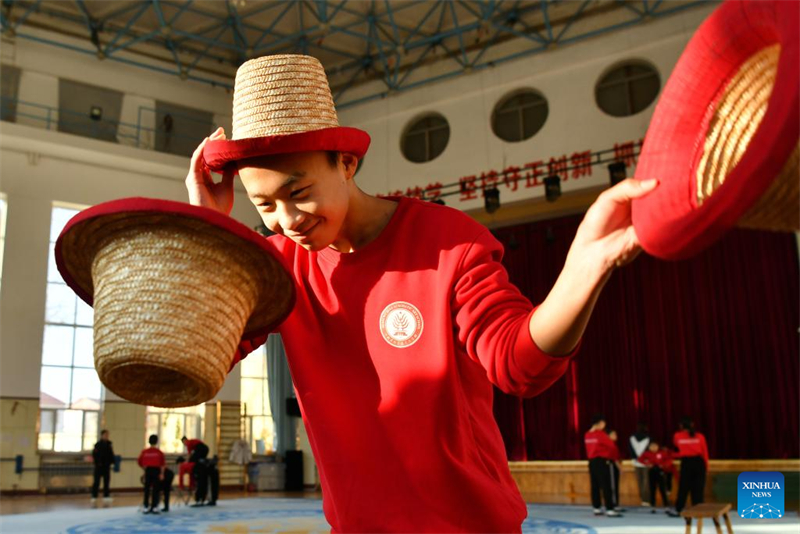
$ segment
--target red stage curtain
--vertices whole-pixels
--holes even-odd
[[[510,460],[562,460],[586,458],[582,438],[594,413],[601,411],[620,436],[620,451],[628,458],[627,440],[639,420],[648,423],[652,438],[670,444],[679,419],[686,414],[695,419],[697,429],[706,434],[712,459],[796,458],[800,456],[800,375],[798,333],[800,322],[800,298],[797,243],[794,235],[736,229],[696,258],[679,262],[665,262],[643,254],[630,265],[616,272],[604,289],[585,334],[583,348],[563,378],[538,397],[523,400],[495,391],[495,416],[502,432]],[[507,248],[504,262],[514,283],[535,303],[542,302],[558,275],[582,215],[495,230],[495,234]]]

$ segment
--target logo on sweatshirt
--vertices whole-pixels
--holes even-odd
[[[737,503],[738,513],[740,517],[748,519],[781,518],[784,514],[784,475],[779,472],[742,472],[738,478]]]
[[[387,306],[383,311],[380,318],[380,328],[382,335],[386,342],[398,348],[405,348],[414,344],[419,338],[423,329],[423,319],[418,309],[413,305],[406,302],[398,301]]]

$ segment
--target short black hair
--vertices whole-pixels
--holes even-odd
[[[336,168],[338,165],[340,152],[336,151],[327,151],[328,162],[332,168]]]
[[[100,435],[102,436],[103,434],[107,434],[108,432],[108,430],[107,429],[103,429],[102,431],[101,429]]]
[[[602,421],[605,421],[605,417],[603,413],[598,413],[593,416],[591,421],[593,425],[597,424]]]
[[[151,436],[150,434],[148,441],[150,445],[155,445],[157,444],[159,439],[157,435],[156,434],[152,434]]]
[[[184,436],[182,436],[181,441],[187,440],[187,438],[184,434]]]

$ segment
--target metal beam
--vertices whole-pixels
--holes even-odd
[[[104,52],[105,56],[109,56],[114,49],[114,46],[121,37],[128,34],[128,31],[132,26],[151,5],[147,3],[142,3],[138,12],[131,17],[125,27],[118,31],[114,38],[106,45]]]

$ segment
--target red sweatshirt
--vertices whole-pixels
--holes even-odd
[[[694,436],[690,436],[687,431],[682,430],[674,433],[674,443],[677,449],[676,457],[683,457],[702,456],[705,464],[707,470],[709,458],[707,446],[705,438],[703,434],[699,432],[695,432]]]
[[[150,467],[161,467],[165,465],[165,457],[163,453],[160,449],[154,447],[150,447],[143,450],[138,457],[138,465],[143,468]]]
[[[638,461],[647,466],[657,466],[666,472],[676,474],[676,469],[674,465],[671,452],[667,449],[661,449],[654,453],[649,450],[645,451],[638,459]]]
[[[193,451],[200,442],[201,444],[201,440],[197,439],[187,439],[185,443],[186,448],[189,455],[191,455]]]
[[[599,458],[603,458],[613,460],[619,458],[619,452],[615,444],[604,430],[587,431],[584,440],[588,459]]]
[[[297,283],[297,304],[280,329],[307,432],[322,477],[324,515],[335,532],[355,531],[442,532],[519,532],[527,510],[508,468],[503,441],[492,413],[493,384],[511,394],[530,397],[546,389],[566,371],[571,357],[551,357],[535,347],[527,326],[534,307],[510,282],[500,262],[503,250],[487,229],[455,209],[403,197],[389,223],[375,240],[354,253],[342,254],[330,248],[311,253],[280,235],[270,238],[290,264]],[[263,343],[263,339],[241,344],[240,355]]]

